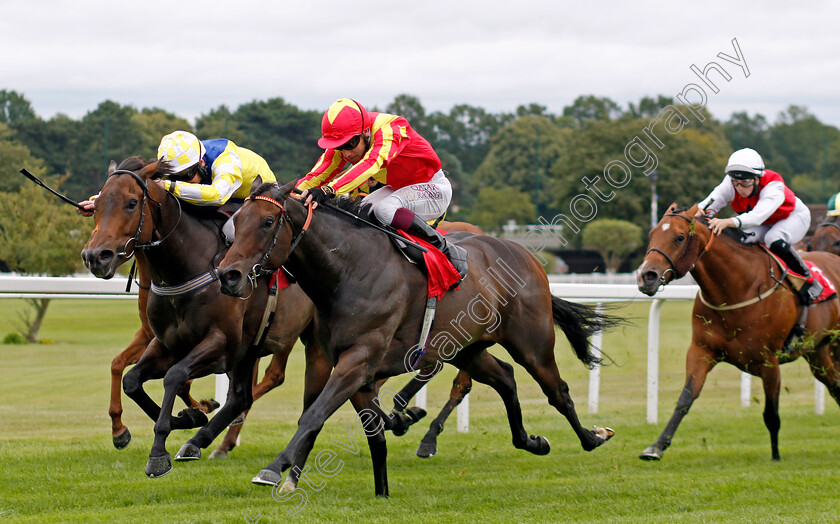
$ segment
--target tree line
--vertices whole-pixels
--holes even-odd
[[[688,205],[701,199],[721,180],[726,159],[733,149],[752,146],[762,154],[768,167],[781,173],[792,188],[806,203],[821,204],[837,189],[833,181],[840,159],[840,131],[821,122],[804,107],[791,105],[770,123],[764,115],[737,112],[726,121],[715,120],[705,108],[685,108],[666,96],[647,97],[623,107],[606,97],[580,96],[556,115],[537,103],[519,106],[514,113],[494,113],[466,104],[453,106],[448,112],[427,112],[418,98],[404,93],[383,108],[367,108],[402,115],[433,144],[452,180],[455,191],[448,218],[470,221],[493,232],[509,221],[550,224],[556,217],[578,217],[569,232],[578,232],[593,218],[630,221],[646,231],[650,227],[651,177],[653,170],[661,209],[673,201]],[[37,115],[23,93],[0,89],[0,192],[18,194],[27,182],[16,172],[22,166],[58,185],[64,193],[80,201],[97,192],[104,182],[108,162],[135,155],[153,159],[161,136],[178,128],[191,131],[201,138],[225,137],[264,156],[281,182],[304,176],[321,152],[316,143],[320,133],[321,111],[302,110],[280,98],[245,103],[232,111],[224,105],[199,116],[194,125],[179,116],[158,108],[136,108],[107,100],[78,120],[59,114],[46,120]],[[582,235],[569,235],[570,247],[581,247]],[[0,260],[9,261],[8,252],[0,252]],[[0,236],[7,226],[0,222]]]

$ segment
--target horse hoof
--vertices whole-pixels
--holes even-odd
[[[177,425],[177,429],[185,429],[198,428],[202,427],[208,423],[208,419],[205,413],[196,408],[186,408],[178,413],[176,420],[176,424],[173,424],[173,430],[175,425]]]
[[[531,435],[529,438],[528,445],[526,446],[526,450],[536,455],[540,456],[547,455],[550,451],[550,444],[547,438],[541,436],[537,436]]]
[[[220,403],[214,399],[201,399],[199,402],[202,411],[207,414],[211,413],[220,407]]]
[[[178,452],[175,457],[175,461],[186,461],[199,460],[201,456],[201,449],[187,441]]]
[[[281,481],[283,477],[279,474],[271,470],[267,469],[262,469],[256,476],[251,479],[252,483],[262,485],[274,486],[278,485]]]
[[[651,445],[644,450],[639,456],[640,459],[648,461],[658,461],[662,459],[663,454],[663,450],[659,449],[656,445]]]
[[[209,459],[223,459],[228,458],[228,452],[225,451],[220,449],[216,449],[209,455]]]
[[[416,406],[409,407],[405,412],[411,419],[411,424],[413,424],[425,417],[427,413],[426,410]]]
[[[146,475],[150,478],[155,478],[160,477],[168,473],[172,468],[172,464],[170,456],[168,452],[166,455],[158,457],[150,457],[147,463],[145,470]]]
[[[430,458],[436,455],[436,442],[429,443],[422,440],[415,454],[420,458]]]
[[[245,420],[245,416],[244,412],[238,415],[229,425],[229,427],[237,426],[243,424]]]
[[[113,444],[117,450],[122,450],[128,446],[132,438],[129,429],[126,427],[123,432],[117,435],[113,435],[112,438]]]
[[[607,441],[614,436],[615,432],[614,430],[608,427],[603,427],[593,426],[593,432],[602,440],[601,444]]]

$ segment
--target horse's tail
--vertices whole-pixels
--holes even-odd
[[[561,328],[569,341],[578,359],[591,368],[595,365],[602,363],[602,358],[597,357],[592,353],[590,337],[600,331],[605,331],[624,322],[622,318],[596,311],[594,306],[570,302],[552,295],[552,311],[554,323]]]

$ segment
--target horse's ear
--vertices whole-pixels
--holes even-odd
[[[258,175],[253,182],[251,186],[250,191],[252,194],[263,182],[261,176],[262,175]]]
[[[115,161],[111,160],[109,164],[107,172],[109,176],[111,174],[116,170],[117,166],[117,165]]]
[[[694,217],[696,214],[699,208],[699,203],[698,203],[696,204],[695,204],[688,210],[687,215],[690,217]]]
[[[675,212],[675,211],[678,207],[678,206],[677,202],[673,202],[666,211],[666,214]]]

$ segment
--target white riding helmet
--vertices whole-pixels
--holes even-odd
[[[756,151],[750,148],[746,148],[735,151],[730,157],[724,172],[733,178],[740,179],[745,179],[757,177],[761,177],[764,173],[765,166],[762,158]]]
[[[178,173],[185,170],[198,163],[205,153],[205,148],[196,136],[189,132],[178,130],[164,136],[162,139],[158,149],[157,155],[160,160],[168,163],[170,168],[173,173]]]

